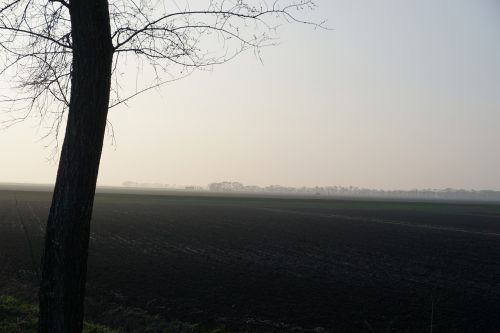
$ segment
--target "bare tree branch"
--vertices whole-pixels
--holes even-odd
[[[109,0],[109,5],[114,55],[112,95],[109,107],[113,108],[126,103],[136,96],[187,76],[197,69],[202,69],[225,63],[247,50],[252,49],[258,58],[262,47],[277,45],[276,31],[281,22],[296,22],[324,28],[324,22],[316,23],[300,19],[301,11],[315,9],[313,0],[227,0],[185,1],[180,5],[172,0]],[[70,0],[7,0],[0,4],[0,75],[11,77],[10,86],[16,91],[16,97],[0,99],[0,105],[13,114],[0,126],[9,126],[25,119],[35,110],[42,124],[48,122],[47,131],[59,130],[62,117],[69,104],[71,85],[71,66],[73,50],[69,12]],[[131,88],[130,82],[133,76],[136,82],[135,88]],[[197,9],[191,8],[191,4],[202,5]],[[149,76],[145,79],[145,69]]]

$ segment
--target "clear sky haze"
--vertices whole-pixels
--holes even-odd
[[[125,106],[111,109],[109,118],[115,129],[116,147],[106,138],[98,184],[103,185],[120,185],[125,181],[150,182],[184,185],[201,185],[224,180],[239,181],[245,184],[298,186],[335,185],[390,189],[435,188],[500,189],[500,2],[496,0],[317,0],[318,9],[308,17],[314,20],[327,18],[330,32],[296,24],[282,26],[280,46],[262,49],[263,64],[250,52],[228,63],[165,86],[160,91],[144,94]],[[53,183],[58,163],[46,160],[52,155],[46,140],[39,141],[44,132],[33,119],[0,132],[0,182]]]

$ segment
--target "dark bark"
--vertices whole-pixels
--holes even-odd
[[[88,252],[90,223],[107,116],[110,90],[113,51],[111,38],[108,5],[108,0],[70,0],[70,12],[72,27],[73,59],[71,96],[68,114],[68,120],[46,232],[45,247],[42,262],[42,279],[40,289],[40,314],[39,333],[81,333],[83,323],[83,307],[85,288]]]

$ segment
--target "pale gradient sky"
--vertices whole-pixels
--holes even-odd
[[[99,178],[100,185],[118,185],[127,180],[189,185],[205,185],[214,181],[230,180],[259,185],[277,184],[294,186],[341,185],[391,189],[430,188],[452,188],[500,189],[500,2],[496,0],[317,0],[319,8],[313,17],[327,18],[334,31],[323,31],[300,25],[284,26],[281,30],[281,46],[263,49],[263,65],[250,52],[210,72],[201,72],[164,87],[160,94],[154,92],[141,96],[125,107],[113,109],[109,115],[116,131],[117,148],[113,149],[108,138],[105,144]],[[39,139],[43,131],[28,121],[0,133],[0,182],[50,183],[54,181],[57,164],[46,161],[51,153]]]

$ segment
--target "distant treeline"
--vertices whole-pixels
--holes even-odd
[[[244,185],[238,182],[231,182],[226,181],[208,184],[209,191],[216,192],[243,193],[261,193],[284,194],[311,195],[336,196],[357,197],[392,198],[425,199],[464,200],[477,200],[500,201],[500,191],[482,190],[478,191],[474,190],[454,189],[450,188],[442,189],[424,189],[402,190],[391,190],[369,189],[350,186],[349,187],[337,186],[307,187],[287,187],[279,185],[273,185],[264,187],[252,185]]]
[[[272,185],[263,187],[254,185],[245,185],[239,182],[233,182],[227,181],[210,183],[207,187],[197,186],[182,186],[157,183],[141,183],[129,181],[123,183],[124,187],[150,188],[172,190],[197,191],[206,191],[224,193],[270,194],[279,194],[325,196],[348,197],[380,198],[425,199],[460,200],[500,201],[500,191],[486,190],[469,190],[448,188],[442,189],[423,189],[401,190],[392,190],[370,189],[351,186],[347,187],[343,186],[289,187],[278,185]]]

